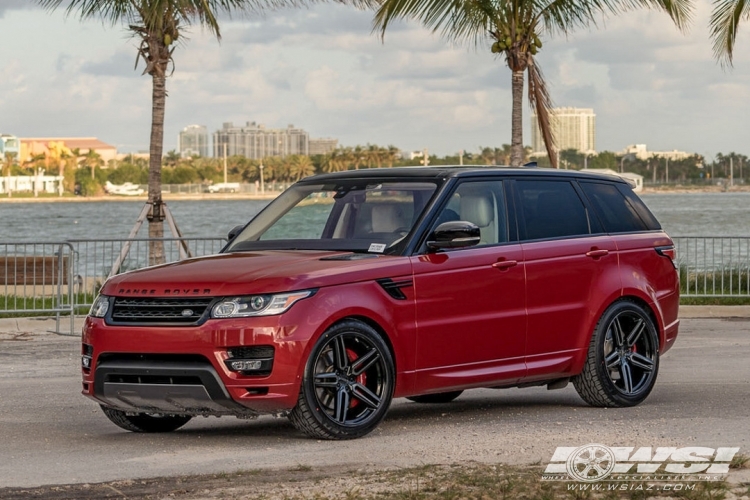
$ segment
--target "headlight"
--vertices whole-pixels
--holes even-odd
[[[313,291],[304,291],[270,295],[257,295],[241,297],[227,298],[222,300],[213,306],[211,315],[214,318],[250,317],[255,316],[267,316],[280,314],[286,311],[296,302],[312,295]]]
[[[105,317],[109,309],[110,303],[109,297],[101,295],[99,295],[95,300],[89,312],[90,316],[98,318],[102,318]]]

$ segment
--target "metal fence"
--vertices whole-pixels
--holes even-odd
[[[59,242],[15,243],[0,243],[0,315],[32,316],[45,315],[57,316],[57,333],[74,334],[74,315],[86,313],[103,283],[109,276],[126,271],[149,266],[149,246],[158,241],[163,245],[165,262],[173,262],[188,258],[218,253],[227,241],[222,238],[166,238],[157,240],[149,239],[136,239],[70,240]],[[750,297],[750,237],[688,237],[673,237],[676,248],[681,293],[683,297]],[[70,327],[68,333],[61,330],[61,317],[70,316]]]
[[[686,297],[750,297],[750,237],[688,237],[673,237],[677,251],[677,260],[680,279],[681,296]]]
[[[272,181],[264,184],[263,190],[257,183],[239,183],[238,193],[248,194],[252,195],[278,193],[289,187],[293,183],[285,183]],[[209,188],[210,184],[200,183],[194,184],[162,184],[162,192],[173,194],[197,194],[210,193]],[[138,187],[147,191],[149,185],[139,185]]]
[[[53,315],[57,317],[56,332],[74,335],[74,318],[76,314],[85,314],[102,285],[110,275],[149,266],[149,247],[158,242],[163,248],[164,262],[173,262],[187,258],[218,253],[226,243],[226,238],[165,238],[161,239],[132,239],[73,240],[47,243],[0,243],[0,315],[28,316]],[[61,327],[61,316],[70,316],[70,329],[64,332]]]
[[[22,313],[31,316],[50,314],[57,317],[56,331],[61,331],[60,321],[63,314],[69,316],[71,333],[74,328],[75,300],[74,291],[76,286],[75,271],[75,253],[71,244],[67,242],[39,242],[37,243],[0,243],[0,314]]]

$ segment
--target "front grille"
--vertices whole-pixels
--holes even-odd
[[[150,298],[115,298],[111,317],[113,322],[118,323],[141,324],[177,324],[182,325],[198,323],[206,314],[213,300],[212,298]]]

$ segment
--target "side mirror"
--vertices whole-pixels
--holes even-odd
[[[244,227],[244,225],[238,225],[229,231],[228,236],[228,241],[232,241],[242,230]]]
[[[439,225],[428,238],[427,245],[429,249],[434,250],[449,248],[459,248],[473,246],[479,243],[481,238],[480,229],[477,225],[467,221],[449,221]]]

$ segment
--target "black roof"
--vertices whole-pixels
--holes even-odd
[[[557,177],[580,178],[627,182],[618,176],[604,173],[596,173],[581,171],[531,167],[484,166],[478,165],[459,166],[455,166],[401,167],[373,169],[351,170],[333,173],[320,174],[305,178],[299,182],[308,183],[360,179],[406,178],[413,179],[428,179],[432,178],[443,179],[451,177],[468,177],[494,175],[553,176]]]

